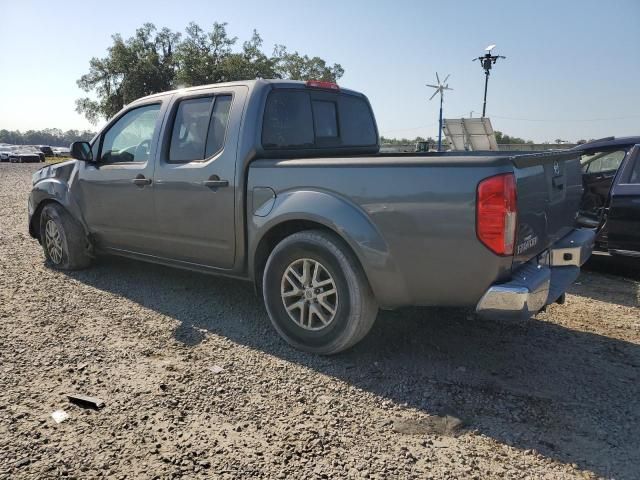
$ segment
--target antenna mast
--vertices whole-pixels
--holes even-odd
[[[435,93],[428,99],[431,100],[436,96],[436,94],[440,93],[439,125],[438,142],[438,152],[442,152],[442,143],[443,113],[443,94],[444,90],[454,90],[448,87],[447,81],[450,76],[450,74],[447,75],[441,83],[437,71],[436,73],[437,85],[426,84],[426,86],[436,89]]]
[[[496,55],[492,55],[491,51],[497,46],[493,44],[488,46],[487,46],[485,50],[487,53],[484,55],[473,59],[473,61],[479,60],[481,66],[485,72],[485,77],[484,98],[483,105],[482,118],[485,118],[486,108],[487,92],[489,76],[493,65],[501,58],[506,60],[505,56]]]

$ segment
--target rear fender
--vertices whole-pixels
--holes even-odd
[[[271,231],[286,222],[303,221],[319,224],[337,234],[353,251],[361,265],[379,305],[384,308],[392,308],[397,305],[406,304],[409,300],[405,282],[393,259],[386,242],[367,214],[360,208],[347,199],[329,192],[313,190],[281,192],[273,200],[273,205],[267,216],[260,216],[251,211],[248,219],[249,241],[249,273],[254,279],[256,252],[262,239]],[[265,208],[258,208],[256,212],[263,212]]]

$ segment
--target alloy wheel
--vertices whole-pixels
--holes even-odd
[[[63,257],[63,244],[61,235],[58,226],[54,220],[49,219],[46,224],[45,229],[45,239],[47,251],[52,262],[57,265],[61,264]]]

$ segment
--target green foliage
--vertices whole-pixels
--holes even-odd
[[[335,81],[345,73],[339,64],[327,65],[326,61],[320,58],[288,52],[285,46],[276,45],[271,56],[266,55],[262,49],[263,40],[255,29],[251,38],[243,43],[239,50],[234,50],[238,39],[227,34],[227,23],[214,23],[210,31],[206,31],[192,21],[187,27],[184,35],[165,28],[158,30],[152,23],[147,23],[137,30],[134,36],[125,40],[118,34],[112,36],[113,42],[104,58],[91,58],[88,72],[76,82],[83,91],[94,95],[76,100],[76,110],[85,115],[90,122],[95,123],[101,118],[110,118],[128,103],[143,96],[177,88],[229,81],[262,78],[280,78],[298,80],[313,79]]]
[[[30,130],[25,132],[4,130],[0,130],[0,143],[6,143],[16,145],[38,145],[61,146],[68,147],[72,142],[81,140],[88,141],[92,139],[95,133],[88,131],[84,131],[72,130],[64,131],[54,128],[53,129],[35,130]]]
[[[386,145],[408,145],[415,144],[419,142],[429,142],[429,144],[434,145],[438,142],[431,137],[425,138],[418,136],[413,139],[401,138],[400,139],[394,138],[387,138],[381,135],[380,139],[380,143]]]
[[[284,45],[276,45],[272,59],[274,63],[274,78],[284,78],[298,80],[304,80],[313,79],[327,81],[334,81],[342,77],[344,73],[344,69],[338,63],[328,67],[324,60],[318,57],[311,58],[306,55],[302,56],[297,52],[289,53]]]
[[[517,137],[512,137],[508,135],[496,130],[495,132],[496,142],[499,144],[533,144],[534,142],[530,140],[525,140],[521,138]]]
[[[109,118],[119,111],[124,105],[140,97],[172,88],[174,83],[176,62],[173,55],[181,35],[166,28],[158,31],[153,24],[147,23],[137,30],[134,36],[124,41],[118,33],[112,36],[113,44],[108,50],[108,56],[101,59],[95,57],[91,59],[89,72],[81,77],[77,82],[79,87],[86,92],[94,92],[97,100],[87,97],[76,100],[76,111],[84,114],[91,123],[96,123],[100,117]]]

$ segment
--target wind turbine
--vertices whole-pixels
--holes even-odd
[[[441,83],[438,73],[436,72],[437,85],[426,84],[426,86],[437,89],[434,93],[428,100],[432,100],[440,92],[440,100],[439,123],[438,146],[438,152],[442,151],[442,146],[443,110],[443,94],[444,90],[454,90],[448,87],[447,81],[450,76],[450,74],[447,75]]]
[[[474,58],[473,61],[479,60],[481,66],[485,72],[485,79],[484,98],[483,105],[482,118],[486,117],[485,116],[486,110],[486,105],[488,82],[492,66],[496,63],[498,59],[506,59],[506,56],[496,55],[492,55],[492,51],[496,46],[495,44],[491,44],[485,48],[486,54],[480,57]]]

